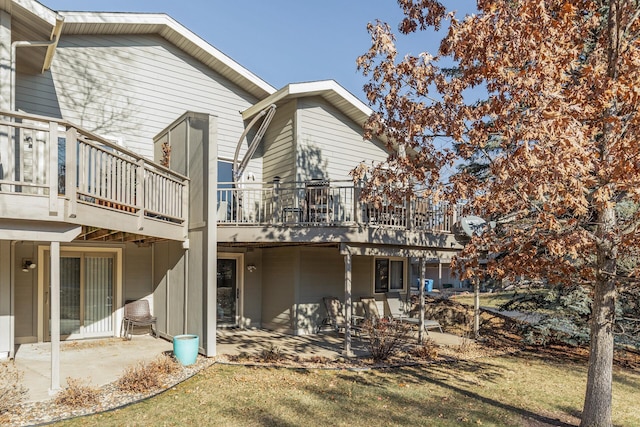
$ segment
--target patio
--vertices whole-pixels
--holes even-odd
[[[148,335],[134,335],[131,341],[112,338],[65,342],[61,343],[60,369],[63,385],[67,377],[88,380],[93,386],[100,386],[115,381],[122,373],[125,368],[140,362],[147,362],[166,352],[172,352],[173,347],[171,342],[160,338],[156,339]],[[281,353],[306,358],[313,356],[319,356],[334,359],[342,356],[344,337],[331,332],[314,335],[296,336],[255,329],[246,330],[224,329],[217,332],[217,353],[221,355],[258,354],[268,348],[277,348]],[[26,401],[40,401],[53,398],[49,391],[51,366],[50,343],[35,343],[17,345],[15,364],[24,374],[23,381],[28,390]],[[454,346],[462,344],[462,339],[458,336],[429,331],[428,337],[440,345]],[[365,342],[358,338],[354,338],[352,347],[355,356],[362,356],[367,354]]]

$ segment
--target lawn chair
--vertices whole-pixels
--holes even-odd
[[[404,305],[398,292],[389,292],[385,294],[385,300],[392,319],[412,324],[419,325],[421,319],[409,317],[408,312],[404,309]],[[438,329],[441,333],[443,332],[440,324],[436,320],[424,319],[424,324],[425,330],[432,329]]]
[[[360,300],[363,306],[365,316],[365,320],[369,320],[373,325],[381,318],[375,298],[371,297],[361,297]]]
[[[323,300],[327,313],[327,318],[324,319],[323,324],[329,326],[339,334],[340,330],[344,330],[346,326],[346,319],[344,313],[344,307],[338,298],[334,297],[324,297]],[[351,328],[355,334],[359,333],[361,328],[356,325],[352,325]]]
[[[148,300],[143,299],[141,300],[130,301],[125,304],[123,322],[124,330],[122,331],[125,339],[131,339],[132,335],[131,332],[133,327],[138,326],[151,326],[151,335],[157,338],[157,333],[154,328],[157,318],[152,316],[151,316],[149,304]]]

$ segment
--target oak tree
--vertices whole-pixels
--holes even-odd
[[[398,28],[401,34],[440,29],[444,34],[437,52],[400,56],[396,46],[396,35],[389,25],[380,21],[369,25],[372,42],[370,50],[358,59],[358,67],[371,79],[364,89],[375,112],[366,126],[370,135],[384,135],[389,143],[412,155],[393,154],[381,167],[355,169],[354,176],[369,176],[365,194],[372,196],[386,191],[388,197],[400,197],[398,187],[411,194],[419,182],[426,187],[426,195],[436,200],[465,201],[472,212],[496,222],[496,226],[472,238],[458,259],[463,279],[488,274],[498,278],[528,277],[558,284],[587,286],[592,296],[588,379],[581,426],[610,426],[616,296],[632,285],[639,271],[635,261],[640,249],[640,146],[638,139],[640,120],[640,4],[633,0],[477,0],[477,14],[458,17],[437,0],[397,0],[405,15]],[[485,174],[462,168],[445,179],[444,171],[470,159],[484,164]],[[472,89],[480,89],[484,94],[479,101],[468,96]],[[478,262],[489,254],[485,272]],[[453,144],[442,144],[442,137],[448,138]]]

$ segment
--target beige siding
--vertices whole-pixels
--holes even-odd
[[[152,270],[152,251],[151,247],[140,247],[131,243],[126,245],[124,253],[124,265],[123,298],[125,303],[128,300],[135,300],[149,297],[153,292],[151,272]]]
[[[263,250],[263,264],[262,316],[262,324],[263,328],[285,332],[293,333],[292,322],[295,316],[295,298],[299,266],[299,248],[277,248]]]
[[[294,125],[295,110],[297,104],[295,100],[278,108],[274,117],[267,131],[263,140],[264,152],[264,160],[263,165],[264,169],[263,178],[266,182],[272,181],[275,176],[279,176],[284,181],[295,181],[295,166]]]
[[[20,342],[35,342],[37,339],[37,297],[38,285],[37,281],[38,275],[37,270],[31,270],[26,273],[22,271],[22,260],[27,258],[37,263],[37,252],[34,243],[18,243],[15,245],[14,266],[15,275],[14,273],[15,296],[14,302],[15,324],[15,337]]]
[[[186,54],[160,37],[143,35],[113,36],[65,36],[59,43],[50,73],[37,76],[19,76],[17,91],[17,106],[25,111],[48,115],[59,115],[88,129],[107,136],[122,137],[126,146],[149,158],[153,157],[152,137],[187,110],[209,113],[218,116],[219,146],[220,156],[232,158],[238,139],[244,128],[240,112],[254,103],[256,99],[201,63]]]
[[[364,161],[368,163],[384,161],[387,155],[382,144],[363,140],[363,131],[361,126],[353,122],[321,98],[316,97],[300,100],[297,127],[297,164],[299,180],[306,180],[316,178],[328,178],[334,180],[350,180],[349,172],[360,162]]]

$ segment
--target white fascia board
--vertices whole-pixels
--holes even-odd
[[[36,1],[32,0],[11,0],[12,6],[17,6],[25,10],[44,21],[53,26],[55,26],[59,16],[57,12],[47,7]]]
[[[60,12],[64,16],[66,25],[79,24],[93,24],[112,25],[116,29],[120,26],[128,24],[149,27],[148,33],[157,34],[169,40],[170,36],[177,35],[233,71],[238,75],[244,78],[267,94],[275,93],[275,88],[244,67],[169,16],[163,13],[93,12],[70,12]],[[159,25],[162,30],[157,30]],[[94,33],[99,35],[99,30]],[[90,33],[89,29],[84,33]]]
[[[340,85],[334,80],[319,81],[289,84],[246,110],[242,112],[243,119],[247,120],[271,104],[276,104],[280,101],[299,97],[318,96],[322,96],[330,102],[334,104],[339,99],[347,102],[351,111],[347,114],[358,122],[363,123],[372,114],[372,110],[356,97]]]

